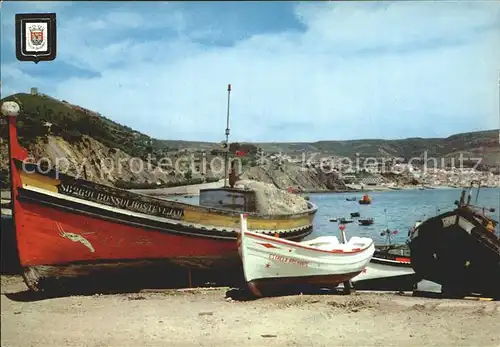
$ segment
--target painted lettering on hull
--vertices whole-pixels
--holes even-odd
[[[63,194],[95,202],[114,207],[132,211],[166,218],[179,220],[183,218],[184,214],[184,210],[179,208],[170,207],[159,204],[155,204],[138,200],[129,199],[104,193],[85,187],[63,183],[58,186],[58,191]]]
[[[269,255],[269,259],[277,262],[294,264],[303,267],[308,267],[309,263],[308,261],[298,260],[294,258],[282,256],[283,255],[271,254]]]

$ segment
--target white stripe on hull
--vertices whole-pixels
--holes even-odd
[[[414,274],[413,268],[409,267],[398,267],[389,265],[381,264],[370,262],[362,272],[351,280],[353,283],[368,280],[405,276]]]

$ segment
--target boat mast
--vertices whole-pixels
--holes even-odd
[[[230,102],[231,84],[228,84],[228,88],[227,90],[228,94],[227,105],[227,112],[226,125],[225,134],[226,138],[225,143],[225,170],[224,183],[224,187],[226,188],[228,187],[227,180],[229,164],[229,155],[228,157],[229,149],[229,145],[228,141],[230,132],[229,124],[230,108]]]

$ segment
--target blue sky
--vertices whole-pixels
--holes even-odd
[[[2,96],[27,91],[34,85],[45,93],[100,112],[107,117],[158,138],[169,139],[220,141],[224,137],[227,83],[234,85],[231,97],[231,139],[235,141],[306,141],[368,138],[441,137],[460,132],[499,128],[500,1],[461,1],[337,2],[117,2],[2,2],[1,62]],[[58,53],[55,61],[36,64],[16,61],[14,42],[14,14],[31,12],[56,12],[58,22]]]

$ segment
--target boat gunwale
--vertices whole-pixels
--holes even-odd
[[[332,254],[356,254],[361,253],[365,251],[370,248],[374,244],[373,240],[366,246],[362,248],[356,248],[350,251],[336,250],[325,250],[312,247],[301,244],[298,242],[291,241],[286,239],[278,238],[268,235],[264,234],[260,234],[250,231],[246,231],[243,233],[245,238],[247,236],[258,238],[291,246],[298,248],[325,253]]]
[[[23,188],[19,188],[19,201],[27,201],[38,205],[60,210],[67,211],[71,213],[83,215],[95,218],[107,220],[111,222],[149,229],[153,231],[184,235],[194,237],[203,237],[215,239],[221,239],[234,241],[239,232],[238,228],[222,227],[203,227],[199,228],[195,226],[196,223],[188,223],[184,221],[174,220],[171,223],[144,218],[140,218],[150,224],[139,223],[124,218],[120,213],[120,218],[111,216],[107,216],[94,212],[62,205],[49,201],[49,199],[60,200],[78,205],[82,205],[91,210],[99,210],[99,207],[90,206],[76,201],[68,201],[55,196],[47,195],[37,191]],[[266,233],[274,233],[278,232],[285,237],[290,237],[294,239],[300,239],[310,234],[313,226],[309,224],[296,228],[284,229],[285,231],[276,231],[271,229],[262,231]],[[37,195],[46,198],[42,200],[36,198]],[[109,211],[110,214],[119,214],[118,212],[113,211]],[[175,230],[175,228],[184,229],[188,230]],[[166,224],[172,228],[165,228]],[[163,225],[152,225],[152,223],[157,224]]]
[[[484,247],[493,251],[500,257],[500,238],[493,232],[487,230],[485,226],[478,221],[475,217],[480,217],[486,220],[492,220],[487,216],[476,211],[470,205],[465,205],[432,217],[424,221],[416,227],[414,232],[410,236],[411,241],[410,243],[410,247],[415,240],[420,239],[420,230],[427,228],[429,223],[442,220],[444,218],[453,216],[457,218],[463,218],[465,219],[474,226],[469,232],[465,231],[472,237],[478,241]]]
[[[469,206],[464,206],[443,213],[432,217],[420,223],[415,229],[416,231],[427,225],[431,221],[440,220],[443,218],[453,216],[461,217],[467,219],[470,223],[474,224],[474,228],[470,232],[475,231],[475,234],[479,234],[480,236],[489,235],[488,238],[494,237],[495,240],[500,243],[500,238],[493,232],[487,231],[485,226],[480,223],[475,217],[479,217],[489,221],[493,220],[489,216],[479,213],[473,209]],[[412,236],[416,234],[413,232]]]
[[[398,267],[411,267],[411,258],[405,258],[409,260],[405,261],[401,261],[383,258],[381,258],[376,255],[374,255],[370,261],[377,264]]]
[[[57,172],[52,168],[47,172],[42,172],[40,167],[33,163],[26,162],[16,158],[12,160],[16,163],[17,169],[20,165],[22,170],[26,171],[29,169],[28,175],[34,173],[57,180],[82,186],[95,186],[106,190],[110,193],[119,192],[129,196],[131,199],[135,196],[139,196],[147,200],[154,201],[163,204],[168,203],[169,207],[188,208],[201,212],[208,212],[220,215],[231,216],[238,217],[242,212],[221,208],[208,207],[176,201],[168,199],[164,199],[153,196],[115,187],[110,186],[78,178],[65,174]],[[262,214],[255,212],[244,212],[254,219],[296,219],[301,217],[314,215],[319,208],[311,202],[306,200],[308,209],[304,211],[296,213],[276,214]]]

